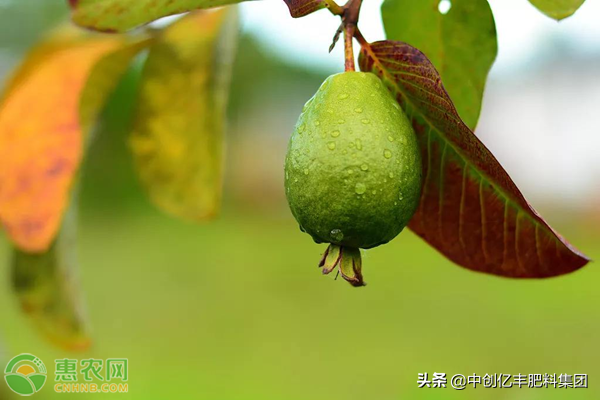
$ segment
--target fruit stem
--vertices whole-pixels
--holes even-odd
[[[345,71],[355,71],[355,60],[353,48],[353,41],[359,18],[362,0],[350,0],[343,6],[342,23],[344,27],[345,49]]]
[[[327,8],[329,9],[331,13],[342,17],[342,29],[344,33],[345,53],[345,71],[355,71],[355,59],[353,49],[353,39],[357,30],[357,26],[360,14],[361,5],[363,0],[350,0],[342,7],[337,4],[334,0],[324,0]],[[337,32],[330,50],[331,51],[337,40]]]
[[[355,71],[355,63],[353,47],[353,43],[354,31],[357,26],[347,25],[344,27],[345,59],[345,72],[351,71]]]

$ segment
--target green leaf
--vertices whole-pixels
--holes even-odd
[[[75,23],[81,26],[105,32],[122,32],[153,21],[159,18],[198,9],[206,9],[240,2],[245,0],[68,0],[72,10],[72,18]]]
[[[233,9],[222,9],[215,12],[197,12],[189,14],[165,30],[152,47],[142,75],[140,95],[131,141],[131,145],[139,177],[155,205],[170,214],[187,220],[202,221],[215,215],[219,209],[222,189],[223,145],[225,125],[225,116],[229,84],[237,34],[237,11]]]
[[[495,22],[487,0],[452,0],[452,6],[447,14],[443,14],[438,10],[439,0],[386,0],[382,7],[382,16],[387,38],[391,40],[400,40],[420,49],[429,58],[441,75],[444,85],[464,122],[473,130],[476,126],[480,113],[483,94],[488,73],[497,55],[497,44]]]
[[[574,14],[581,6],[586,0],[529,0],[532,4],[542,12],[548,16],[552,18],[557,20],[561,20],[570,16]]]
[[[590,259],[578,251],[550,227],[525,199],[510,177],[491,153],[461,120],[442,84],[438,73],[424,54],[408,44],[394,41],[382,41],[363,46],[359,59],[361,70],[372,72],[380,76],[411,120],[419,141],[422,155],[424,180],[420,207],[408,226],[453,262],[472,270],[514,278],[544,278],[572,272],[586,265]]]
[[[86,321],[82,309],[82,305],[78,290],[78,284],[74,274],[77,267],[76,253],[76,218],[75,213],[76,205],[72,203],[65,217],[59,234],[48,250],[42,253],[27,253],[17,249],[13,251],[12,275],[11,280],[13,289],[23,311],[41,335],[54,344],[64,349],[71,350],[84,350],[89,347],[90,343]]]

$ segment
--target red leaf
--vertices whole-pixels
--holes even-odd
[[[423,53],[408,44],[394,41],[381,41],[362,48],[359,61],[361,69],[377,74],[396,97],[411,120],[421,146],[424,179],[421,203],[409,226],[415,232],[455,263],[472,270],[516,278],[544,278],[572,272],[584,266],[590,260],[573,247],[548,225],[528,203],[507,173],[492,154],[462,121],[441,82],[439,74]]]
[[[288,7],[293,18],[297,18],[305,16],[326,7],[325,0],[284,0]]]

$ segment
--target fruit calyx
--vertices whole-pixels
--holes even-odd
[[[341,273],[342,277],[354,287],[358,287],[365,286],[361,270],[362,268],[362,261],[360,249],[351,247],[330,244],[326,250],[319,264],[319,267],[323,267],[322,272],[325,276],[337,268],[339,274]]]

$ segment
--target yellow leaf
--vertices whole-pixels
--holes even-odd
[[[122,38],[90,35],[79,32],[60,32],[33,50],[8,84],[0,105],[0,219],[13,243],[24,252],[44,252],[49,248],[59,228],[63,213],[66,208],[72,184],[82,158],[86,136],[93,121],[101,109],[106,99],[127,67],[129,59],[134,56],[146,42],[140,41],[133,44]]]
[[[228,88],[237,31],[237,14],[235,10],[222,9],[214,12],[196,12],[188,15],[167,28],[152,46],[142,77],[140,96],[131,145],[139,176],[152,201],[165,212],[187,220],[202,221],[215,215],[219,209],[222,187],[223,139]]]

